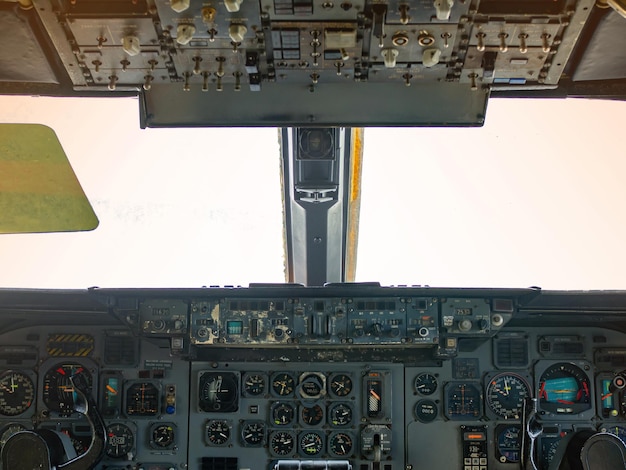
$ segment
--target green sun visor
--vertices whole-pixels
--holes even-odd
[[[54,232],[87,231],[95,229],[99,222],[82,188],[54,131],[47,126],[36,124],[0,124],[0,233],[31,233]]]

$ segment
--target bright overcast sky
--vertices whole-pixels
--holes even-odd
[[[623,206],[626,201],[626,162],[623,138],[626,103],[574,100],[490,100],[486,125],[480,129],[366,129],[361,217],[357,270],[358,281],[380,281],[383,285],[418,284],[435,286],[516,287],[540,286],[546,289],[626,289],[626,251],[622,246],[626,236]],[[246,285],[251,282],[283,282],[284,276],[278,137],[277,129],[139,129],[138,106],[134,99],[68,99],[0,97],[0,122],[38,122],[54,128],[100,220],[100,227],[84,234],[0,235],[0,287],[196,287],[204,285]]]

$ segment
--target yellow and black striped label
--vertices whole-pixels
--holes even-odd
[[[48,337],[46,348],[48,356],[57,357],[83,357],[90,356],[94,349],[94,340],[93,336],[85,334],[53,334]]]

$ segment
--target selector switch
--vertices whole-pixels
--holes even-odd
[[[473,325],[471,320],[467,319],[462,319],[464,320],[459,321],[458,326],[459,330],[462,331],[466,332],[471,330]]]
[[[245,35],[247,32],[247,27],[242,24],[231,24],[229,27],[229,36],[234,43],[239,43],[243,42]]]
[[[224,4],[228,12],[239,12],[241,4],[242,4],[243,0],[224,0]]]

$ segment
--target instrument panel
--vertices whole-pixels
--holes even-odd
[[[11,302],[29,297],[28,291],[0,293],[7,298],[0,324],[0,447],[21,430],[48,429],[67,437],[77,457],[86,452],[92,439],[86,417],[75,411],[76,393],[70,377],[83,375],[106,426],[106,448],[96,469],[129,470],[302,468],[309,461],[316,468],[351,468],[359,470],[398,470],[408,468],[515,469],[528,458],[526,427],[533,398],[543,430],[536,442],[536,459],[543,470],[564,451],[558,446],[580,431],[606,432],[626,439],[626,318],[614,315],[609,323],[598,308],[597,316],[576,312],[577,297],[560,294],[571,306],[564,327],[562,306],[554,313],[545,293],[510,291],[432,291],[416,288],[383,289],[370,286],[357,293],[347,288],[288,289],[264,288],[205,291],[94,291],[72,294],[92,308],[75,310],[75,301],[59,296],[37,298],[38,307],[12,310]],[[67,300],[67,311],[57,308]],[[53,307],[55,314],[41,312]]]

